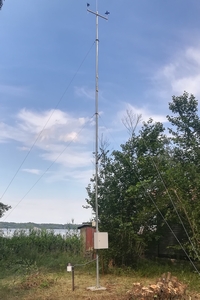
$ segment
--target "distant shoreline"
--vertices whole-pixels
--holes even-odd
[[[6,222],[0,222],[0,229],[12,229],[30,229],[34,228],[47,229],[77,229],[79,225],[80,224],[69,224],[71,223],[63,224],[43,223],[36,223],[30,222],[24,223]]]

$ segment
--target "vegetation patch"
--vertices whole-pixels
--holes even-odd
[[[44,274],[37,272],[39,273],[31,274],[29,275],[24,278],[23,279],[19,286],[21,289],[25,289],[25,290],[29,289],[38,288],[48,288],[56,283],[56,279],[52,277],[49,277],[49,275]]]

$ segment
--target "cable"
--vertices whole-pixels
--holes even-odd
[[[75,78],[78,72],[82,66],[90,52],[92,48],[95,43],[95,41],[94,41],[87,52],[80,64],[76,71],[72,77],[63,93],[60,98],[56,105],[52,111],[49,117],[44,125],[42,129],[38,135],[27,153],[21,163],[17,170],[4,191],[0,198],[1,201],[2,199],[12,183],[23,165],[26,160],[37,142],[47,125],[55,111],[64,97],[64,96]]]
[[[75,264],[74,267],[80,266],[84,266],[93,262],[97,260],[95,259],[92,260],[83,264]]]
[[[56,158],[47,168],[43,173],[35,182],[31,187],[19,201],[8,214],[4,217],[3,221],[5,221],[16,208],[24,199],[36,185],[43,177],[47,172],[54,164],[60,157],[71,144],[75,139],[76,138],[75,136],[72,140],[67,143],[67,145],[60,153]],[[79,129],[81,130],[79,130],[77,135],[79,135],[84,128],[85,128],[86,124],[86,123]],[[94,115],[93,113],[93,115],[90,119],[90,120],[93,119]]]

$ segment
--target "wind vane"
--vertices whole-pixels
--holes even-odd
[[[97,16],[105,19],[107,20],[109,19],[105,17],[99,14],[98,15],[98,11],[94,12],[88,9],[87,10],[87,11],[96,15]],[[107,16],[111,13],[107,10],[105,13],[106,16],[107,14]],[[87,3],[87,8],[90,7],[90,3]]]

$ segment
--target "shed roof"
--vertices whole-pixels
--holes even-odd
[[[79,228],[77,229],[81,229],[85,227],[92,227],[92,223],[83,223],[77,227]]]

